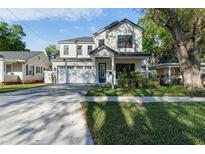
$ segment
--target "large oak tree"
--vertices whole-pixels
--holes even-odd
[[[155,8],[157,9],[147,9],[147,13],[146,16],[152,19],[155,23],[164,28],[171,34],[174,46],[177,52],[179,61],[184,82],[184,86],[190,88],[202,88],[201,78],[200,71],[200,61],[201,49],[203,44],[205,40],[205,9],[161,9]]]
[[[14,24],[9,27],[9,25],[8,24],[4,22],[0,22],[0,51],[23,51],[27,50],[26,47],[24,40],[23,42],[23,37],[27,36],[26,35],[23,30],[22,26],[17,24]]]

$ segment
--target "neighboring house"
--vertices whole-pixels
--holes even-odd
[[[163,64],[158,64],[150,66],[149,65],[149,70],[156,70],[157,76],[157,77],[161,78],[166,77],[169,79],[170,79],[174,77],[180,77],[182,78],[181,74],[180,65],[179,63],[161,63]],[[201,63],[200,69],[202,78],[204,81],[205,77],[205,63]]]
[[[121,21],[116,21],[105,27],[97,32],[91,37],[82,37],[71,39],[59,41],[60,49],[60,56],[52,60],[53,70],[57,72],[57,79],[58,83],[114,83],[118,77],[118,72],[145,71],[142,67],[147,61],[150,55],[150,54],[142,52],[142,37],[143,29],[134,23],[128,20],[129,19],[125,19]]]
[[[47,56],[42,52],[32,51],[0,51],[0,83],[21,83],[34,82],[38,82],[43,81],[44,74],[43,76],[43,74],[44,70],[48,70],[51,64],[48,60]]]

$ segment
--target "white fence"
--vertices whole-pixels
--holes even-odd
[[[55,71],[44,71],[44,83],[49,83],[56,84],[57,80],[57,76]]]

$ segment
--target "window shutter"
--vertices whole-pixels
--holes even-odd
[[[28,65],[26,65],[26,75],[28,75]]]

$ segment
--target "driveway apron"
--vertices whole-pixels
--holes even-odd
[[[84,100],[82,94],[86,92],[86,91],[89,86],[85,85],[56,85],[54,86],[49,86],[36,88],[25,90],[0,94],[0,144],[93,144],[93,141],[81,110],[80,102]]]

